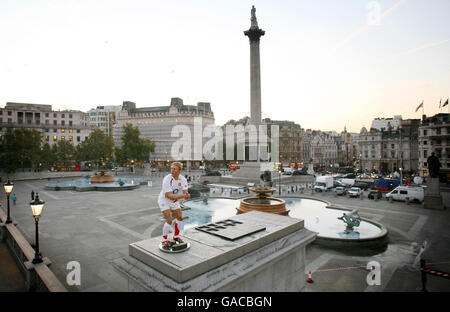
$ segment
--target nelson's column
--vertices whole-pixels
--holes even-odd
[[[265,31],[259,28],[256,16],[255,14],[256,10],[254,6],[252,6],[251,13],[251,28],[243,32],[248,37],[250,42],[250,121],[249,123],[258,129],[262,119],[261,116],[261,85],[260,62],[260,48],[259,50],[260,37],[264,35]],[[246,138],[245,147],[245,162],[240,169],[233,173],[233,177],[239,179],[243,179],[249,182],[253,182],[258,183],[260,178],[261,170],[260,155],[261,157],[261,146],[256,142],[249,142]],[[255,151],[256,149],[256,155],[252,155],[250,150]]]

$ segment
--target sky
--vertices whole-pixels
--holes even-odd
[[[449,106],[439,110],[439,100],[445,101],[450,95],[450,0],[339,0],[251,0],[51,0],[0,0],[0,108],[10,102],[50,104],[56,109],[71,109],[85,111],[101,105],[121,105],[123,101],[134,101],[137,107],[166,106],[172,97],[181,97],[186,105],[194,105],[198,102],[210,102],[217,126],[250,114],[250,65],[249,39],[242,32],[250,27],[250,10],[254,4],[259,27],[266,31],[260,42],[262,112],[263,118],[294,121],[306,129],[341,132],[346,127],[347,131],[359,132],[363,126],[369,128],[374,118],[389,118],[399,114],[404,118],[421,118],[422,110],[415,112],[417,106],[424,100],[424,113],[428,116],[447,111]]]

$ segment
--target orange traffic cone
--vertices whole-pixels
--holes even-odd
[[[309,283],[313,283],[311,271],[309,271],[307,280],[305,281]]]

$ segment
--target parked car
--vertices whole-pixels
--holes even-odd
[[[422,187],[408,186],[399,186],[385,195],[388,200],[391,198],[394,200],[405,201],[408,199],[410,201],[416,200],[420,202],[423,202],[424,198],[424,190]]]
[[[378,198],[378,199],[382,198],[382,194],[381,191],[377,190],[371,190],[368,195],[369,200],[370,199],[373,199]]]
[[[335,193],[338,195],[345,195],[347,192],[346,188],[342,186],[339,186],[335,188]]]
[[[349,197],[356,197],[361,195],[363,191],[359,188],[357,187],[353,187],[349,189],[347,193],[348,193]]]

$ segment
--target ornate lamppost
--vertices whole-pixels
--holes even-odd
[[[8,180],[4,185],[4,189],[7,196],[7,218],[5,222],[7,224],[12,223],[12,221],[10,217],[10,195],[14,187],[14,185],[11,181],[10,183],[9,177]]]
[[[39,245],[38,228],[38,224],[45,202],[40,200],[37,192],[34,200],[30,202],[30,208],[31,206],[33,216],[35,220],[35,256],[33,260],[32,261],[33,264],[35,264],[43,262],[42,256],[40,252],[39,251]]]

